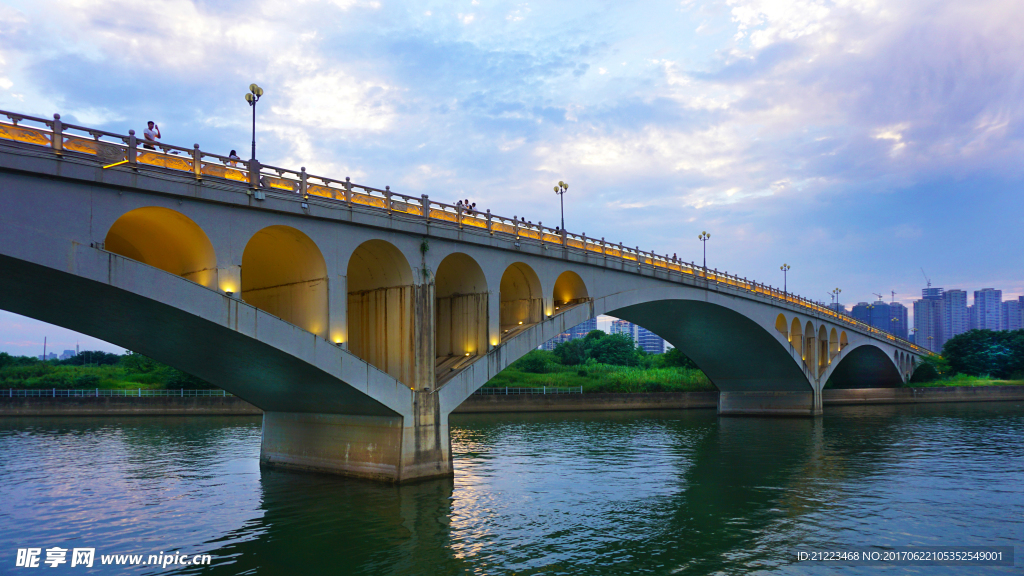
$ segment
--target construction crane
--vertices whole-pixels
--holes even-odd
[[[895,291],[891,291],[892,299],[891,298],[891,303],[894,303],[895,297]]]
[[[929,289],[931,286],[931,281],[927,276],[927,275],[923,269],[923,266],[921,269],[922,273],[926,280],[927,286]]]
[[[879,301],[882,301],[883,295],[879,293],[872,293],[872,294],[877,296]]]

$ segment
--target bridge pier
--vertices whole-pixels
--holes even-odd
[[[264,415],[260,461],[263,466],[328,473],[395,483],[403,483],[453,475],[447,418],[440,414],[436,395],[426,391],[417,391],[411,416],[389,416],[280,412],[266,411]]]
[[[821,390],[816,389],[805,391],[722,391],[719,396],[718,413],[722,416],[737,416],[741,415],[758,416],[817,416],[822,414]]]

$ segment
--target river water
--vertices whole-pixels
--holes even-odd
[[[1004,403],[828,408],[820,419],[718,418],[713,411],[460,415],[451,417],[456,478],[398,487],[317,475],[259,469],[260,418],[244,417],[0,418],[0,574],[36,572],[16,567],[16,548],[63,548],[96,548],[94,568],[40,565],[43,573],[218,574],[727,574],[768,573],[823,574],[831,568],[796,562],[795,551],[914,545],[1016,546],[1016,567],[888,567],[882,573],[947,574],[1020,573],[1024,554],[1024,403]],[[101,566],[100,555],[172,552],[211,554],[210,567]],[[843,574],[877,574],[877,567],[847,567]]]

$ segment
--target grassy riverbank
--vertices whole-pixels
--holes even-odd
[[[0,389],[128,389],[207,389],[215,387],[202,380],[138,354],[117,355],[100,352],[85,352],[71,359],[43,361],[36,358],[11,356],[0,352]]]
[[[556,366],[546,373],[534,373],[526,372],[510,367],[496,375],[485,387],[501,388],[506,387],[556,387],[571,388],[582,387],[584,393],[620,393],[712,391],[716,389],[700,370],[679,367],[659,368],[648,368],[592,364],[584,367],[564,366]]]
[[[942,379],[934,380],[926,382],[913,382],[906,384],[906,387],[968,387],[991,386],[1024,386],[1024,380],[1004,380],[961,374]]]

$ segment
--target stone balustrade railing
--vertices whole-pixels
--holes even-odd
[[[819,303],[769,285],[654,253],[600,239],[548,227],[521,219],[505,217],[430,200],[428,195],[409,196],[394,192],[387,186],[383,190],[353,183],[346,177],[344,181],[308,174],[303,166],[299,171],[262,164],[255,160],[245,161],[203,151],[197,144],[189,148],[140,140],[132,129],[127,136],[90,128],[63,123],[58,113],[50,120],[0,110],[0,115],[7,118],[8,122],[0,121],[0,139],[50,148],[58,156],[70,154],[102,163],[107,168],[125,165],[131,169],[152,168],[188,173],[197,180],[210,179],[236,184],[258,199],[262,199],[267,191],[293,193],[306,200],[312,197],[343,203],[350,207],[357,205],[449,224],[461,228],[472,228],[525,241],[557,246],[620,260],[625,264],[635,263],[638,268],[646,266],[741,289],[795,305],[817,316],[867,332],[922,353],[930,353],[920,347]]]

